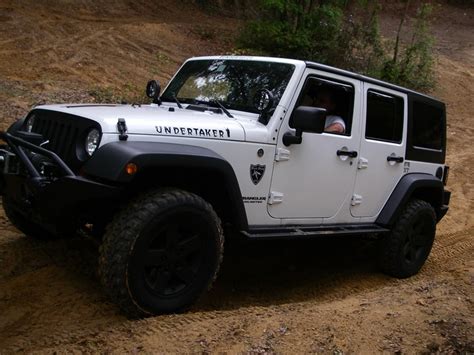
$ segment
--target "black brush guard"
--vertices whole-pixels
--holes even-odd
[[[0,193],[8,198],[17,212],[22,214],[27,219],[40,224],[47,229],[56,232],[61,225],[70,225],[70,223],[81,223],[84,219],[93,218],[111,209],[116,203],[120,196],[121,188],[101,183],[75,174],[59,156],[53,152],[6,132],[0,132],[0,138],[9,145],[0,150],[0,160],[3,166],[0,175]],[[56,165],[60,173],[58,177],[53,179],[43,176],[31,159],[27,151],[35,153],[47,158]],[[17,169],[18,165],[25,169]]]

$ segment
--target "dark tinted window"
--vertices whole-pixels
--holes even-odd
[[[402,98],[383,93],[373,91],[369,89],[367,97],[367,107],[366,130],[365,138],[399,143],[402,141],[403,127],[403,121],[404,103]]]
[[[351,136],[351,131],[354,101],[354,89],[352,85],[323,78],[309,77],[306,82],[295,107],[302,106],[309,106],[325,108],[328,116],[338,116],[345,122],[345,130],[344,135]],[[326,99],[330,99],[332,107],[330,109],[328,106],[324,107],[318,104],[318,97],[325,97]],[[293,129],[292,118],[290,118],[289,124]]]
[[[442,149],[443,139],[443,120],[444,114],[442,109],[422,102],[413,102],[413,115],[412,113],[413,127],[412,133],[413,137],[413,144],[415,147],[419,147],[440,150]]]

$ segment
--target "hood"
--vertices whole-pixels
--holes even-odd
[[[181,109],[175,106],[164,104],[160,106],[154,105],[112,105],[82,104],[68,105],[50,105],[38,106],[37,109],[57,111],[87,118],[98,122],[101,126],[103,133],[117,133],[117,122],[119,118],[125,119],[127,127],[127,133],[133,135],[158,135],[213,139],[241,141],[267,142],[269,136],[267,127],[257,121],[259,115],[237,111],[231,111],[234,118],[230,118],[224,114],[207,111],[202,112],[193,110]]]

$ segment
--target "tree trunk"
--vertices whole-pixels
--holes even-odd
[[[399,44],[400,36],[403,24],[407,16],[410,0],[406,0],[405,8],[400,21],[397,33],[396,40],[394,48],[393,62],[394,64],[397,62],[399,49]]]

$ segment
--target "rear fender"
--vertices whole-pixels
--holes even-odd
[[[445,212],[443,214],[443,201],[444,187],[442,181],[431,174],[418,173],[404,175],[395,188],[387,202],[378,217],[376,223],[382,226],[392,226],[401,213],[405,206],[411,198],[418,198],[429,202],[433,207],[438,217],[438,221],[441,219]]]

